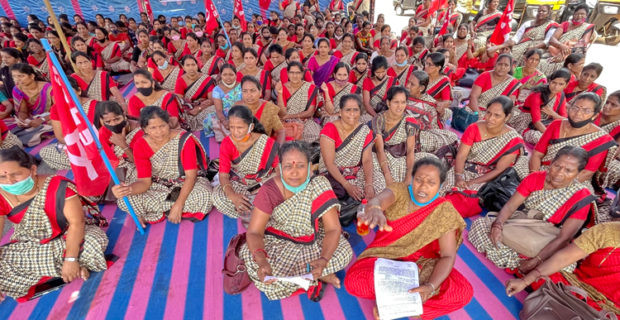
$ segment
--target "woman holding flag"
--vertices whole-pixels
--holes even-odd
[[[499,0],[490,0],[487,4],[485,9],[478,12],[478,13],[474,18],[471,24],[471,30],[475,37],[474,44],[476,50],[480,48],[485,47],[488,37],[492,34],[500,20],[502,16],[502,12],[498,10]]]

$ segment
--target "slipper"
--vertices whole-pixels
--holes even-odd
[[[315,302],[319,302],[323,297],[325,289],[328,286],[324,282],[319,280],[317,285],[313,287],[313,291],[308,291],[308,296],[311,301]]]

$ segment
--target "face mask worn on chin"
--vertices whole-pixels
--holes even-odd
[[[439,197],[439,190],[437,193],[432,199],[427,202],[421,203],[416,200],[414,194],[413,195],[412,185],[409,185],[408,188],[409,194],[411,199],[414,203],[416,205],[420,207],[423,207],[427,205],[432,203],[434,201]]]
[[[583,127],[587,125],[592,122],[592,118],[577,122],[573,121],[569,116],[568,119],[568,120],[571,126],[578,129]]]
[[[338,86],[343,87],[347,85],[348,81],[349,80],[342,80],[336,79],[334,80]]]
[[[104,125],[107,129],[114,133],[118,134],[122,133],[123,128],[125,128],[127,124],[127,122],[128,121],[124,120],[122,122],[116,125]]]
[[[571,21],[574,26],[578,26],[582,25],[585,21],[585,19],[580,19],[578,20],[575,19],[571,20]]]
[[[221,50],[227,50],[229,48],[228,43],[228,42],[223,46],[219,46]]]
[[[153,87],[150,87],[146,88],[137,88],[137,91],[144,96],[149,96],[151,95],[153,91]]]
[[[174,41],[176,41],[180,40],[180,36],[179,35],[175,35],[170,38]]]
[[[159,66],[158,65],[158,69],[163,70],[167,69],[169,65],[169,62],[167,61],[165,61],[163,65]]]
[[[394,63],[399,67],[403,67],[407,65],[407,60],[406,60],[402,63]]]
[[[282,183],[285,188],[291,192],[295,193],[295,194],[304,190],[305,190],[308,185],[310,181],[310,164],[308,167],[308,174],[306,179],[304,183],[303,182],[300,186],[294,187],[293,187],[287,184],[282,176],[282,169],[281,164],[279,164],[281,175],[280,173],[280,178]]]
[[[34,181],[31,175],[29,177],[21,181],[19,181],[13,184],[0,184],[0,188],[5,191],[11,194],[16,195],[23,195],[32,190],[34,186]]]

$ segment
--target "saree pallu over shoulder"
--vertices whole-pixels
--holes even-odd
[[[188,86],[186,90],[184,95],[185,99],[192,100],[196,100],[202,98],[206,99],[209,91],[215,84],[213,79],[209,75],[203,74],[201,77]]]
[[[360,124],[348,137],[343,140],[341,144],[336,146],[335,151],[335,156],[334,160],[336,165],[343,171],[344,169],[358,167],[361,165],[363,151],[373,143],[374,139],[374,134],[366,125]],[[319,172],[322,173],[328,172],[322,156],[319,162]],[[333,139],[333,137],[329,137],[328,138]]]
[[[445,88],[450,87],[450,81],[448,77],[444,76],[443,76],[434,81],[429,83],[427,92],[426,93],[431,96],[437,99],[436,96],[442,92]]]
[[[374,240],[358,258],[359,261],[364,258],[375,257],[398,260],[410,256],[425,246],[438,239],[444,234],[451,231],[456,231],[457,247],[462,243],[462,233],[466,226],[465,222],[450,202],[446,198],[441,198],[413,213],[408,212],[408,206],[409,196],[407,188],[403,183],[396,183],[388,187],[396,194],[397,202],[385,211],[387,224],[394,229],[390,232],[384,232],[378,231]]]
[[[218,56],[213,56],[208,60],[207,60],[201,68],[201,72],[204,74],[210,75],[217,74],[219,70],[219,64],[222,60],[222,58]]]
[[[406,148],[407,139],[411,136],[417,136],[420,126],[414,117],[404,116],[394,127],[387,131],[385,125],[385,113],[383,113],[373,119],[371,123],[373,132],[377,134],[381,134],[384,141],[384,145],[385,151],[389,153],[396,158],[406,156],[407,152],[407,146]]]
[[[77,82],[82,91],[86,93],[88,97],[94,100],[100,101],[104,101],[108,100],[111,96],[111,92],[110,88],[111,86],[110,79],[107,73],[104,71],[96,70],[93,78],[89,84],[86,81],[76,74],[71,75]]]
[[[494,98],[501,95],[506,96],[511,96],[521,87],[521,83],[516,79],[511,76],[510,75],[507,79],[499,83],[487,90],[483,91],[480,95],[478,99],[479,108],[482,110],[486,110],[487,104]]]
[[[494,29],[499,21],[502,15],[502,12],[496,12],[488,14],[481,16],[476,22],[476,26],[475,24],[476,31],[488,31]]]
[[[372,107],[376,110],[378,105],[386,100],[387,91],[394,83],[394,78],[390,77],[391,76],[386,76],[384,80],[369,91],[371,96],[370,103]]]
[[[474,143],[471,148],[468,157],[467,162],[480,164],[492,168],[496,165],[502,157],[513,153],[519,149],[521,155],[526,155],[523,138],[513,129],[511,129],[507,132],[499,136],[489,139]]]
[[[292,93],[286,104],[288,113],[293,115],[298,114],[305,111],[309,109],[311,105],[315,100],[318,94],[318,88],[308,82],[304,82],[300,88],[296,92]]]
[[[161,83],[162,88],[163,88],[171,92],[174,92],[175,86],[178,79],[182,72],[181,68],[177,66],[178,67],[174,67],[173,71],[170,72]]]
[[[539,43],[542,43],[545,38],[546,33],[552,28],[560,27],[555,21],[551,20],[539,26],[531,26],[526,29],[519,43],[514,45],[512,49],[512,55],[514,59],[518,64],[522,60],[524,53],[530,48]]]
[[[255,143],[249,148],[232,161],[231,179],[236,182],[246,185],[250,185],[262,182],[273,173],[273,165],[276,160],[279,147],[278,143],[274,140],[265,135],[261,135]]]
[[[617,145],[611,136],[603,130],[597,130],[596,132],[572,137],[553,139],[550,140],[545,155],[542,160],[542,165],[549,165],[559,150],[565,146],[569,145],[574,146],[580,146],[588,152],[588,156],[592,157],[601,153],[602,152],[606,152],[611,148]],[[562,126],[558,126],[559,129]]]
[[[557,226],[561,225],[575,213],[586,206],[590,206],[596,199],[584,185],[580,183],[573,183],[567,187],[558,189],[542,190],[534,191],[525,199],[524,204],[527,209],[536,210],[542,213],[541,220],[551,222]]]

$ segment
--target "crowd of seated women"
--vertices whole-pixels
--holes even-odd
[[[593,306],[620,314],[620,296],[610,283],[620,278],[620,217],[605,190],[620,187],[620,90],[608,95],[605,87],[595,82],[604,70],[600,63],[584,64],[594,27],[585,21],[589,8],[579,5],[570,21],[559,24],[549,18],[550,7],[541,5],[534,20],[521,26],[514,36],[500,46],[486,41],[501,18],[497,0],[490,1],[470,23],[453,11],[431,12],[431,1],[424,1],[397,38],[381,14],[374,23],[364,11],[346,17],[338,0],[321,12],[317,1],[282,0],[280,12],[271,12],[268,20],[256,14],[243,29],[238,18],[223,24],[227,32],[205,30],[205,16],[159,17],[151,23],[143,13],[140,22],[121,14],[116,22],[100,15],[92,22],[60,16],[62,30],[72,47],[70,55],[60,43],[58,30],[30,15],[27,30],[14,21],[0,16],[2,47],[0,126],[0,230],[8,218],[16,228],[9,245],[0,247],[0,293],[17,298],[29,296],[32,287],[52,276],[68,282],[106,268],[104,222],[96,212],[83,217],[81,207],[92,208],[90,200],[79,196],[73,183],[59,175],[37,175],[38,161],[23,150],[53,136],[56,140],[38,151],[45,165],[57,170],[71,169],[60,122],[48,80],[49,63],[39,39],[46,36],[70,77],[70,84],[103,144],[111,146],[123,180],[100,199],[112,198],[124,212],[132,205],[142,226],[162,222],[200,221],[218,213],[242,221],[248,233],[239,253],[255,286],[271,300],[304,293],[315,302],[321,299],[325,285],[344,286],[351,295],[375,300],[374,263],[379,258],[416,262],[420,270],[420,286],[409,291],[420,294],[425,307],[421,318],[434,318],[462,308],[472,299],[473,288],[454,266],[457,250],[464,240],[465,219],[486,212],[477,191],[513,168],[520,185],[499,212],[492,211],[473,221],[467,239],[494,264],[520,277],[507,283],[507,294],[513,295],[545,276],[589,289]],[[377,229],[374,238],[341,279],[335,275],[354,260],[343,215],[363,200],[368,202],[357,222]],[[510,231],[524,219],[548,233],[525,249]],[[456,110],[479,117],[460,134],[449,126]],[[266,276],[296,276],[312,273],[312,285],[306,290],[290,282],[266,280]],[[136,91],[124,98],[114,76],[130,72]],[[212,138],[219,148],[219,159],[209,159],[201,138]],[[472,72],[478,73],[467,88],[460,85]],[[440,36],[433,31],[448,23],[448,33]],[[22,257],[24,251],[40,268]],[[207,172],[216,169],[217,179]]]

